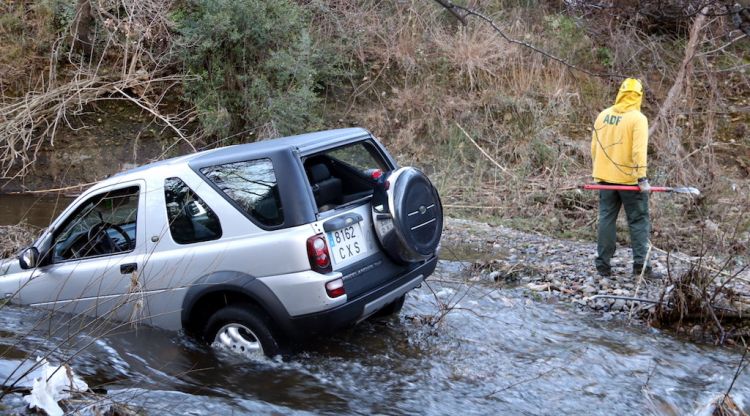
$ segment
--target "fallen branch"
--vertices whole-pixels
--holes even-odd
[[[48,194],[77,189],[81,189],[95,184],[99,182],[90,182],[86,183],[57,188],[44,189],[40,190],[30,190],[22,191],[10,192],[7,194],[13,195],[36,194]]]
[[[506,208],[507,207],[495,206],[482,206],[472,205],[450,204],[446,204],[442,206],[445,208],[470,209],[480,209],[497,210]]]
[[[581,299],[584,301],[600,299],[610,299],[621,300],[645,303],[649,303],[655,305],[661,305],[669,308],[669,305],[663,301],[644,298],[616,295],[595,295],[593,296]],[[723,312],[722,317],[727,318],[743,318],[742,314],[738,311],[733,309],[714,305],[709,305],[712,310],[719,310]]]
[[[653,247],[654,251],[657,251],[668,255],[676,259],[695,267],[713,272],[719,275],[745,282],[746,283],[750,283],[750,277],[745,277],[741,276],[737,273],[732,273],[724,270],[720,270],[710,266],[701,261],[700,262],[701,258],[692,259],[688,258],[676,253],[671,253],[657,247]]]
[[[574,359],[571,361],[560,364],[560,365],[551,367],[548,369],[531,377],[520,380],[510,384],[504,388],[496,390],[486,395],[485,398],[488,399],[497,394],[506,391],[523,384],[540,379],[549,374],[555,371],[563,369],[568,367],[585,356],[585,352],[588,351],[588,347],[586,347],[576,355]]]
[[[606,299],[610,299],[630,301],[637,302],[655,304],[661,304],[661,301],[644,298],[632,297],[633,296],[611,295],[595,295],[590,297],[582,299],[585,301],[588,300],[596,300],[601,298]]]
[[[737,367],[737,369],[730,384],[730,385],[724,395],[724,401],[726,401],[734,386],[737,379],[742,371],[748,365],[743,365],[745,361],[748,352],[748,348],[746,347],[743,352],[743,354]]]
[[[505,173],[513,177],[514,177],[508,170],[508,169],[501,165],[495,160],[480,146],[478,144],[463,128],[462,126],[455,122],[456,125],[462,132],[481,153],[491,162]]]

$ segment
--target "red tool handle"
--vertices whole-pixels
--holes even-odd
[[[635,185],[615,185],[593,184],[586,184],[582,186],[584,190],[609,190],[632,191],[640,191],[639,187]],[[673,188],[667,187],[655,187],[651,187],[651,192],[671,192]]]

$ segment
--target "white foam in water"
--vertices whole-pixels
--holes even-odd
[[[24,401],[28,404],[30,408],[36,408],[42,410],[49,416],[62,416],[64,413],[57,402],[69,398],[71,392],[84,392],[88,390],[88,386],[84,381],[74,374],[70,367],[64,366],[53,367],[44,358],[37,358],[39,364],[30,376],[34,380],[32,386],[31,393],[23,397]]]
[[[442,289],[436,293],[436,296],[441,298],[444,297],[452,296],[455,292],[456,291],[450,288],[444,288]]]
[[[211,346],[217,354],[219,358],[232,362],[250,362],[262,364],[271,364],[280,360],[281,356],[273,357],[268,357],[258,352],[250,351],[241,352],[230,348],[223,344],[218,342],[213,342]]]

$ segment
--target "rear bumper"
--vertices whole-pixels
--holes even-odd
[[[344,304],[325,311],[288,318],[288,325],[281,325],[286,328],[287,336],[290,340],[299,340],[313,336],[329,333],[352,324],[360,322],[409,291],[419,286],[435,269],[438,258],[435,256],[416,267],[406,272],[397,278],[387,283],[348,301]]]

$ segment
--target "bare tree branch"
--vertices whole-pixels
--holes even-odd
[[[127,99],[131,101],[143,109],[149,112],[154,116],[162,121],[174,131],[179,135],[180,139],[184,141],[189,145],[193,152],[197,152],[197,150],[187,137],[183,134],[181,130],[174,125],[168,118],[162,115],[155,109],[150,106],[145,105],[142,101],[146,100],[138,100],[132,97],[126,93],[121,89],[115,86],[114,89],[123,96]]]
[[[511,38],[489,17],[483,14],[463,6],[456,5],[446,0],[433,0],[445,8],[465,25],[467,16],[473,16],[487,23],[506,41],[510,43],[520,45],[568,67],[571,69],[596,77],[621,79],[628,78],[624,75],[613,73],[604,73],[591,71],[571,63],[567,61],[526,42]]]
[[[440,0],[433,0],[435,1],[445,8],[459,20],[462,24],[462,25],[466,26],[468,23],[465,18],[465,16],[460,13],[454,6],[450,1]]]
[[[686,80],[692,71],[692,61],[695,56],[697,47],[706,18],[705,14],[699,14],[694,21],[691,30],[690,35],[683,60],[674,82],[661,106],[658,114],[654,119],[649,129],[649,136],[652,136],[657,130],[662,122],[668,116],[681,94]],[[670,150],[678,157],[684,153],[683,147],[679,139],[674,137],[666,137],[666,149]]]

